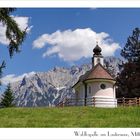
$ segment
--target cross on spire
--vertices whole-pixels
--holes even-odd
[[[96,38],[96,45],[98,45],[98,40]]]

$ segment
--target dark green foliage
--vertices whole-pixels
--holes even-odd
[[[16,9],[14,8],[0,8],[0,22],[4,25],[6,25],[6,36],[9,41],[9,43],[8,48],[10,57],[12,57],[14,53],[15,52],[19,52],[20,48],[19,50],[19,47],[22,43],[25,37],[26,33],[26,28],[25,31],[21,31],[18,25],[12,17],[10,16],[11,12],[12,12]]]
[[[9,83],[6,90],[2,96],[1,102],[0,105],[2,108],[7,107],[14,107],[15,106],[13,102],[14,100],[13,92],[11,91],[11,87]]]
[[[122,49],[121,54],[127,61],[128,59],[128,62],[134,62],[138,61],[138,60],[140,57],[140,30],[139,28],[135,28],[133,31],[133,32],[132,36],[129,36],[127,40],[127,42],[124,48]]]
[[[129,62],[127,64],[126,62],[123,66],[123,69],[117,78],[118,91],[117,94],[118,94],[117,97],[129,97],[131,98],[136,97],[140,97],[140,71],[139,72],[136,70],[140,69],[139,67],[138,69],[138,65],[134,64],[136,63]]]
[[[117,84],[118,88],[117,93],[117,97],[140,97],[140,30],[139,28],[135,28],[133,32],[132,36],[129,36],[126,44],[124,48],[122,49],[121,54],[126,60],[127,62],[122,65],[122,70],[118,76],[117,79]]]
[[[6,28],[6,32],[5,34],[7,39],[9,40],[8,49],[10,57],[12,57],[15,51],[16,53],[19,52],[20,52],[20,47],[19,47],[22,43],[23,42],[26,35],[26,29],[23,31],[21,31],[17,23],[16,22],[10,15],[14,10],[15,12],[15,8],[0,8],[0,23],[2,23]],[[2,75],[2,71],[5,66],[5,62],[3,61],[2,65],[0,67],[0,76]]]

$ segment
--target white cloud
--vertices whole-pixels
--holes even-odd
[[[15,21],[16,21],[19,26],[19,27],[23,32],[27,27],[27,32],[28,34],[33,26],[28,27],[30,26],[28,25],[29,23],[29,19],[31,18],[27,17],[22,17],[16,16],[12,16]]]
[[[3,85],[8,85],[6,84],[17,82],[22,80],[25,76],[28,77],[29,77],[35,74],[34,70],[33,72],[27,73],[25,73],[21,75],[17,76],[15,74],[11,74],[4,76],[6,77],[1,78],[1,81]]]
[[[29,17],[23,17],[15,16],[11,16],[17,23],[19,27],[22,31],[26,29],[27,27],[27,33],[29,33],[32,27],[32,26],[29,27],[28,23],[29,25]],[[6,33],[6,26],[1,23],[0,24],[0,43],[4,45],[8,45],[9,42],[6,38],[5,31]]]
[[[61,31],[59,30],[51,34],[44,34],[37,38],[33,43],[33,48],[41,49],[42,48],[46,46],[47,44],[51,46],[47,48],[46,52],[44,52],[43,57],[45,57],[57,54],[59,57],[65,61],[67,61],[71,62],[76,61],[82,58],[83,57],[88,58],[92,56],[92,51],[96,44],[97,39],[98,41],[99,46],[102,48],[102,54],[105,56],[110,56],[114,55],[115,51],[120,48],[119,44],[114,42],[113,41],[110,37],[108,33],[103,32],[99,33],[97,33],[91,29],[89,28],[85,28],[87,29],[77,29],[73,31],[69,29],[70,30]]]
[[[1,24],[3,23],[0,23],[0,43],[6,45],[8,44],[8,40],[7,40],[5,35],[6,27]]]

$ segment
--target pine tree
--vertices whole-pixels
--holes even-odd
[[[21,45],[24,40],[24,39],[26,35],[26,30],[28,29],[26,29],[23,31],[21,30],[16,22],[12,17],[10,14],[16,10],[15,8],[0,8],[0,24],[1,22],[4,26],[5,24],[6,30],[5,35],[6,37],[9,41],[8,48],[10,57],[12,57],[14,53],[15,52],[19,52],[20,50],[19,46]]]
[[[139,28],[135,28],[133,31],[133,32],[132,36],[129,36],[127,40],[127,42],[125,46],[122,50],[121,52],[122,58],[123,56],[126,60],[126,64],[125,62],[122,66],[122,70],[119,74],[117,78],[117,84],[118,88],[117,93],[117,97],[123,97],[121,96],[128,97],[140,97],[140,30]]]
[[[5,25],[6,30],[5,35],[7,39],[9,42],[8,47],[7,45],[10,57],[12,57],[14,53],[20,52],[20,46],[23,42],[26,36],[26,32],[27,28],[23,31],[21,30],[15,20],[12,18],[11,13],[15,11],[17,9],[13,8],[0,8],[0,24],[1,22],[4,27]],[[5,66],[4,62],[5,64],[4,60],[0,66],[0,76],[2,75],[2,71]]]
[[[2,97],[1,101],[0,106],[4,108],[5,107],[14,107],[15,106],[13,102],[14,100],[13,92],[12,92],[10,84],[8,84],[7,88],[3,94]]]
[[[135,28],[133,31],[133,32],[132,36],[129,36],[127,40],[127,42],[125,46],[122,50],[121,52],[121,56],[122,56],[129,62],[137,62],[140,57],[140,30],[139,28]]]

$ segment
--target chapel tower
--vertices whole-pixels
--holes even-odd
[[[93,67],[100,63],[103,67],[103,57],[101,53],[102,49],[99,47],[98,42],[97,43],[94,49],[93,50],[93,54],[94,52],[92,59],[92,67]]]

